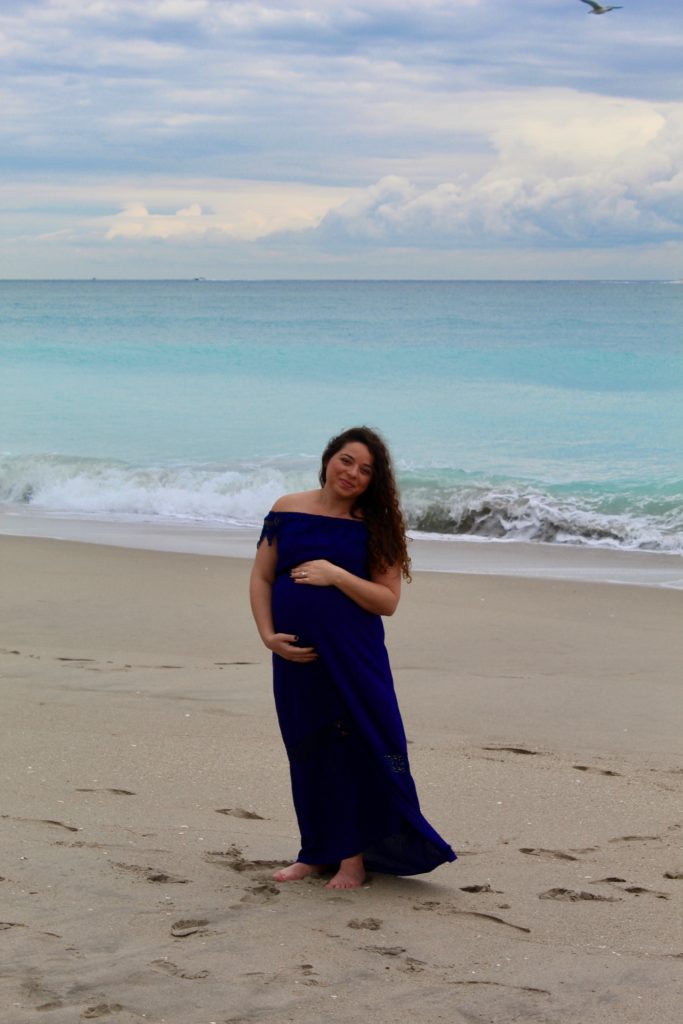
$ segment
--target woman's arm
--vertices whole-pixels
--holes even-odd
[[[312,647],[296,647],[297,636],[275,632],[272,614],[272,590],[277,559],[276,540],[270,545],[265,538],[258,548],[251,574],[249,591],[252,612],[260,637],[267,648],[287,660],[298,662],[314,661],[317,655]]]
[[[301,564],[293,569],[290,575],[297,584],[319,586],[335,586],[363,609],[378,615],[389,616],[393,614],[400,600],[401,586],[400,566],[395,565],[382,573],[373,573],[370,580],[363,579],[326,560],[313,560]]]

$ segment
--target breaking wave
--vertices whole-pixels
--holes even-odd
[[[683,480],[647,485],[636,481],[562,484],[487,479],[451,469],[424,471],[405,469],[398,474],[409,529],[421,533],[485,539],[540,542],[683,553]],[[263,460],[259,463],[224,465],[213,464],[134,466],[124,462],[44,454],[37,456],[0,456],[0,501],[6,510],[32,508],[51,513],[110,518],[128,517],[182,521],[198,524],[256,525],[279,494],[313,487],[318,461],[308,457]]]
[[[628,508],[618,512],[610,511],[610,496],[562,496],[517,485],[503,489],[482,487],[464,490],[427,503],[408,495],[405,503],[408,523],[414,531],[487,539],[527,541],[683,553],[683,486],[676,502],[659,503],[640,497],[633,500]]]

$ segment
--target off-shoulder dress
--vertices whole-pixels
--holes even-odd
[[[362,578],[369,578],[366,527],[364,521],[298,512],[271,512],[265,519],[261,540],[277,546],[276,574],[271,597],[275,631],[298,635],[301,644],[314,647],[320,657],[314,662],[298,664],[273,654],[273,680],[277,715],[289,760],[294,804],[302,839],[298,860],[310,864],[334,864],[362,852],[367,869],[397,875],[420,874],[456,857],[453,851],[422,815],[410,770],[405,733],[395,693],[381,616],[364,610],[337,588],[297,584],[290,577],[291,568],[305,561],[324,558]]]

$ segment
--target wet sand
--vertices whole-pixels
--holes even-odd
[[[271,702],[269,660],[251,625],[245,594],[249,565],[246,560],[0,536],[0,699],[3,753],[0,1019],[7,1024],[70,1024],[82,1020],[192,1024],[293,1021],[392,1024],[406,1017],[418,1021],[569,1024],[675,1024],[683,991],[683,834],[681,746],[683,731],[683,591],[674,589],[482,575],[418,572],[386,630],[424,813],[459,852],[459,861],[417,879],[374,877],[358,892],[330,893],[318,879],[276,886],[270,875],[298,849],[286,765]]]

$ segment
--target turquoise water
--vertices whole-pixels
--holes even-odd
[[[5,508],[33,508],[84,515],[161,517],[192,522],[255,523],[281,491],[314,485],[318,455],[329,435],[358,421],[379,427],[392,444],[411,527],[437,533],[683,551],[683,287],[672,283],[324,282],[91,282],[0,282],[0,500]]]

